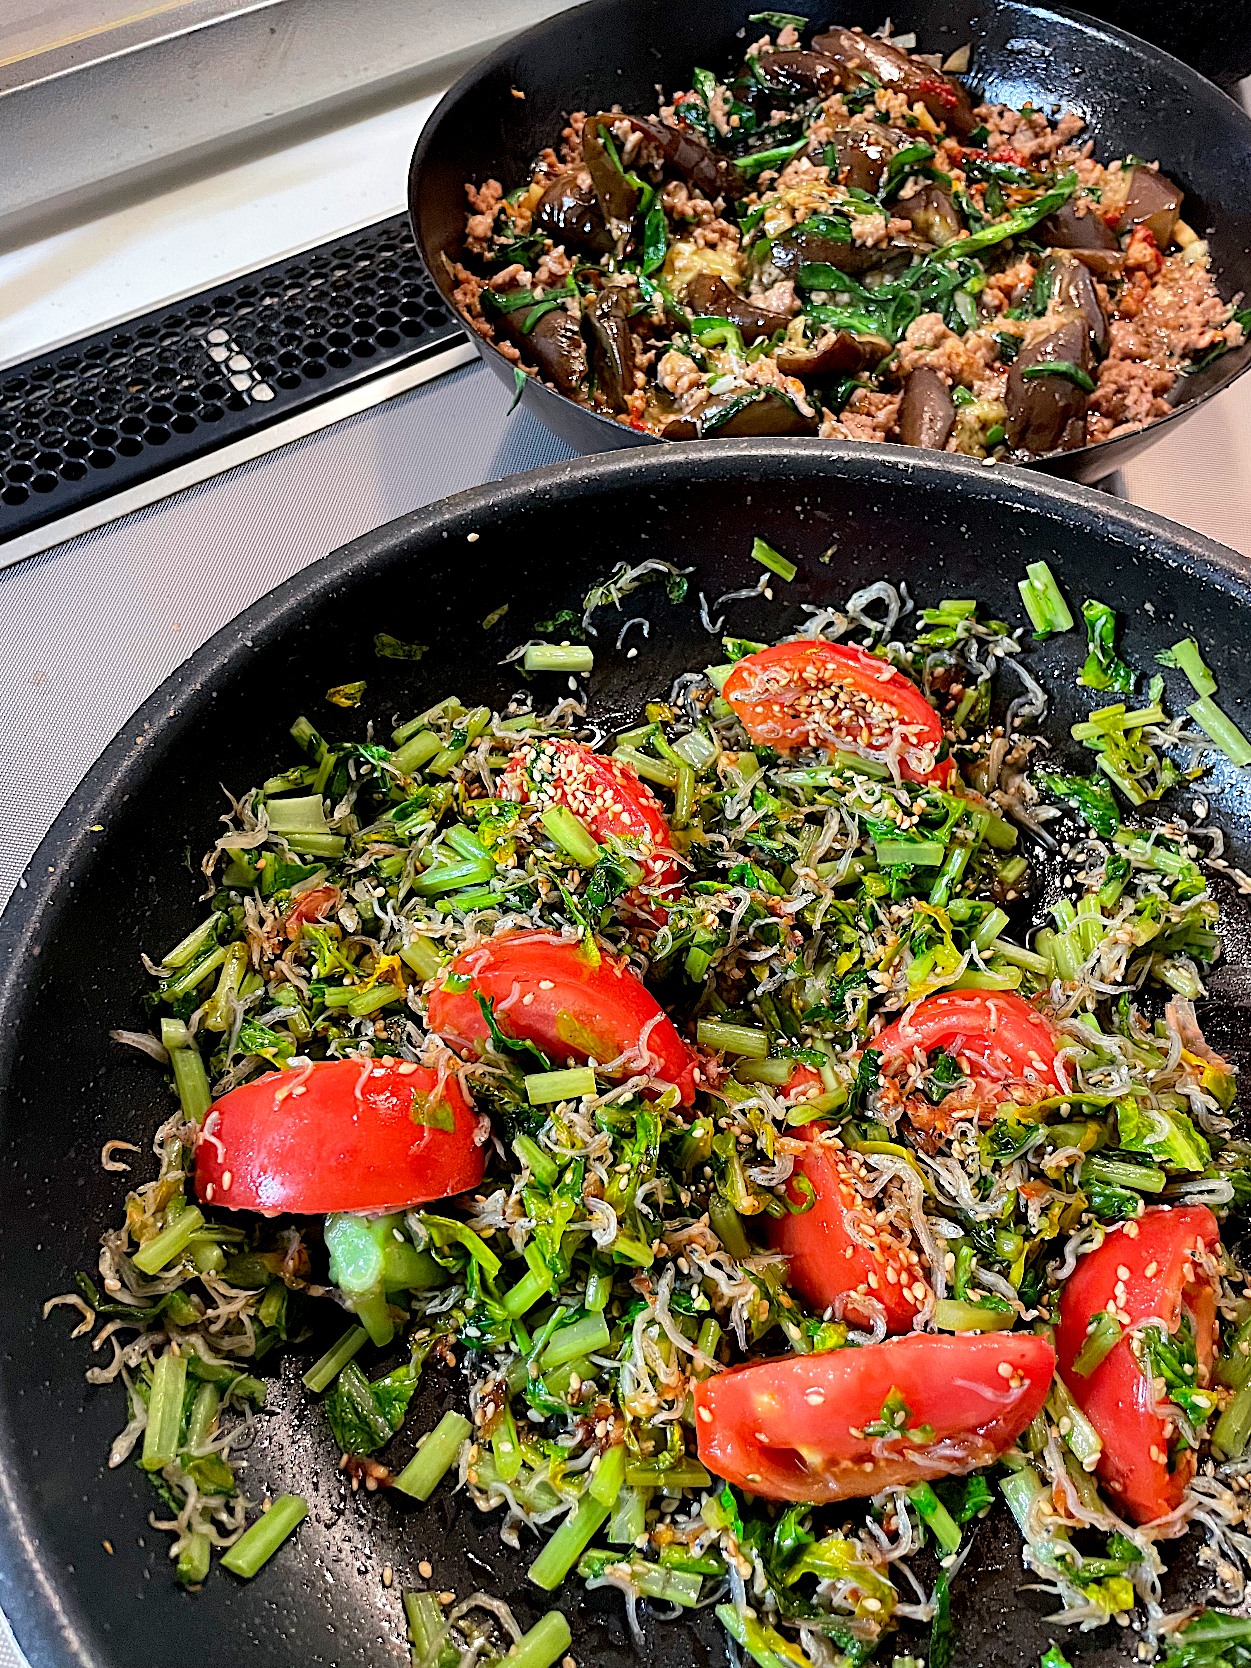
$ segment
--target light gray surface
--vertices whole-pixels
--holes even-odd
[[[7,899],[38,842],[86,770],[134,709],[198,646],[247,606],[302,567],[352,538],[439,497],[572,455],[567,447],[522,412],[507,420],[508,393],[484,367],[477,364],[12,568],[0,576],[0,737],[0,794],[6,813],[0,824],[0,902]]]
[[[101,197],[142,187],[176,167],[203,166],[227,147],[274,145],[275,136],[347,109],[441,89],[500,42],[562,8],[559,0],[369,0],[267,0],[244,6],[233,0],[190,0],[174,8],[142,12],[115,27],[0,66],[0,122],[12,163],[0,177],[0,230],[9,239],[31,237],[79,213],[99,214]]]

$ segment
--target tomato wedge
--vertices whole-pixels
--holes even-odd
[[[1045,1338],[1024,1332],[977,1335],[917,1334],[871,1346],[775,1359],[713,1376],[693,1386],[699,1459],[728,1481],[766,1498],[822,1504],[985,1466],[1006,1450],[1042,1408],[1054,1373],[1054,1350]]]
[[[816,1123],[797,1128],[795,1136],[806,1141],[809,1149],[797,1162],[786,1192],[794,1205],[802,1207],[807,1201],[793,1178],[806,1176],[814,1194],[811,1207],[769,1222],[770,1244],[790,1259],[790,1284],[816,1308],[824,1310],[842,1299],[842,1317],[855,1325],[871,1326],[877,1303],[884,1309],[888,1333],[908,1332],[930,1292],[918,1254],[897,1231],[876,1221],[874,1201],[861,1188],[870,1179],[862,1158],[839,1145],[818,1139],[826,1126]]]
[[[631,1053],[612,1073],[623,1078],[648,1069],[656,1082],[678,1086],[684,1104],[695,1099],[697,1057],[686,1045],[658,1003],[625,962],[602,952],[594,960],[579,944],[540,930],[504,934],[462,954],[448,967],[429,1001],[428,1024],[453,1047],[470,1050],[487,1041],[490,1031],[477,996],[493,1003],[496,1020],[504,1034],[534,1042],[558,1065],[595,1060],[602,1065]]]
[[[1206,1386],[1214,1352],[1215,1296],[1208,1258],[1219,1239],[1218,1223],[1206,1206],[1156,1207],[1108,1234],[1100,1247],[1079,1258],[1076,1269],[1062,1288],[1056,1339],[1060,1374],[1077,1404],[1103,1440],[1097,1471],[1121,1510],[1142,1524],[1176,1509],[1196,1468],[1195,1450],[1177,1445],[1170,1460],[1171,1424],[1152,1409],[1159,1402],[1131,1342],[1130,1330],[1147,1319],[1158,1319],[1174,1335],[1187,1315],[1194,1330],[1197,1365],[1195,1389]],[[1094,1316],[1113,1312],[1125,1333],[1089,1375],[1076,1372],[1074,1364]]]
[[[447,1077],[439,1089],[436,1071],[409,1062],[341,1060],[275,1072],[232,1090],[213,1105],[205,1120],[196,1149],[195,1188],[203,1202],[270,1215],[288,1211],[302,1214],[391,1211],[462,1192],[482,1180],[485,1151],[475,1140],[478,1117],[455,1077]]]
[[[1001,1104],[1029,1105],[1068,1090],[1056,1061],[1061,1041],[1049,1021],[1017,993],[958,990],[939,993],[920,1002],[913,1011],[882,1031],[869,1045],[882,1055],[883,1092],[887,1099],[901,1098],[913,1123],[921,1128],[950,1128],[957,1119],[975,1112],[982,1121],[990,1121]],[[910,1080],[917,1055],[926,1056],[939,1049],[958,1063],[965,1075],[936,1106]]]
[[[937,759],[943,740],[941,720],[920,689],[886,662],[857,647],[818,640],[800,640],[773,645],[743,658],[734,666],[721,691],[754,741],[783,752],[799,748],[853,752],[877,762],[887,762],[891,749],[897,750],[900,773],[908,781],[947,783],[954,773],[954,763]]]
[[[670,893],[680,884],[680,869],[672,851],[672,836],[660,801],[631,768],[578,743],[558,738],[546,738],[524,744],[510,759],[501,781],[503,795],[520,803],[531,803],[543,809],[561,805],[576,815],[598,842],[616,835],[635,856],[644,870],[646,887]]]

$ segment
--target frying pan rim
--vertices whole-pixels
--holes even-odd
[[[440,126],[453,107],[476,90],[487,77],[511,61],[519,49],[569,25],[571,21],[597,10],[612,11],[618,0],[583,0],[582,4],[545,19],[513,37],[465,72],[440,100],[422,128],[415,145],[408,173],[408,216],[414,242],[425,271],[468,334],[480,357],[506,382],[515,367],[495,344],[468,326],[452,300],[445,276],[427,250],[417,213],[418,181]],[[1132,33],[1064,5],[1033,5],[1030,11],[1074,24],[1088,34],[1111,39],[1145,53],[1154,62],[1174,75],[1192,94],[1205,98],[1215,93],[1225,100],[1247,127],[1247,143],[1251,147],[1251,117],[1228,93],[1172,54]],[[538,381],[535,386],[594,421],[617,449],[665,443],[661,437],[626,429],[631,438],[622,446],[622,423]],[[1170,422],[1193,414],[1216,395],[1224,392],[1251,369],[1250,353],[1241,366],[1205,392],[1181,402],[1134,433],[1160,434]],[[1129,436],[1118,435],[1066,451],[1049,453],[1016,466],[1048,473],[1048,463],[1061,458],[1079,468],[1081,459],[1097,460],[1108,448],[1118,447]],[[985,0],[992,15],[1022,0]],[[687,446],[693,442],[677,441],[666,443]],[[1113,473],[1118,466],[1113,462],[1106,473]],[[1101,478],[1092,467],[1091,478]]]
[[[166,753],[245,661],[280,641],[308,609],[405,555],[505,518],[536,500],[552,504],[625,490],[655,494],[693,480],[786,480],[799,491],[843,478],[899,479],[959,494],[961,480],[971,496],[1042,515],[1067,534],[1108,533],[1150,560],[1172,562],[1251,606],[1251,567],[1230,548],[1098,490],[1010,466],[986,467],[973,459],[872,444],[772,438],[697,442],[576,458],[464,491],[405,515],[346,544],[284,581],[215,633],[139,707],[91,766],[40,844],[0,919],[0,1096],[23,1047],[22,1022],[34,992],[25,972],[73,905],[74,888],[90,869],[95,841],[92,825],[107,821],[109,810],[143,787]],[[19,1470],[7,1462],[21,1440],[0,1380],[0,1602],[31,1668],[118,1668],[118,1659],[101,1655],[40,1551],[37,1508],[18,1483]]]

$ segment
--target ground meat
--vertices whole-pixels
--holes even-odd
[[[466,244],[474,253],[485,253],[488,247],[497,209],[504,196],[504,190],[499,181],[490,178],[479,189],[468,183],[465,189],[473,213],[468,217],[466,225]]]
[[[1089,402],[1088,432],[1091,440],[1100,440],[1127,427],[1136,427],[1169,410],[1164,398],[1188,359],[1199,356],[1220,344],[1237,345],[1242,339],[1239,325],[1227,322],[1228,308],[1217,292],[1210,274],[1199,263],[1188,263],[1179,255],[1162,260],[1159,277],[1153,284],[1142,270],[1122,295],[1118,313],[1111,323],[1109,353],[1099,371],[1096,389]]]
[[[709,117],[713,125],[720,134],[727,136],[730,131],[729,115],[730,99],[726,87],[717,83],[708,107]]]
[[[587,111],[578,111],[571,114],[568,126],[561,132],[561,158],[567,165],[576,165],[582,162],[582,134],[587,118]]]
[[[824,438],[839,438],[864,441],[884,441],[895,430],[901,397],[899,393],[891,394],[860,388],[854,392],[839,418],[824,412],[819,434]]]
[[[761,291],[752,290],[751,300],[764,309],[790,317],[795,315],[800,309],[800,302],[796,296],[794,279],[782,279]]]
[[[938,313],[923,314],[909,326],[899,350],[899,373],[904,377],[919,365],[928,366],[938,372],[950,385],[959,384],[980,392],[998,389],[999,373],[988,374],[988,369],[998,357],[998,346],[985,328],[960,337],[947,328]]]
[[[540,257],[535,274],[534,284],[544,286],[553,286],[562,283],[572,270],[573,264],[571,259],[566,253],[562,244]]]
[[[981,105],[974,114],[990,129],[985,148],[992,153],[1003,146],[1016,151],[1028,162],[1049,158],[1085,127],[1085,119],[1072,110],[1061,116],[1053,129],[1042,111],[1033,110],[1027,115],[1013,110],[1003,105]]]
[[[1036,272],[1035,261],[1028,256],[1022,256],[1013,266],[997,273],[990,274],[981,298],[983,303],[998,314],[1020,303],[1032,285]]]
[[[661,386],[676,397],[680,397],[696,387],[703,385],[703,375],[698,366],[690,357],[675,350],[670,350],[663,355],[658,368],[658,380]]]
[[[792,400],[803,415],[811,417],[817,415],[808,400],[803,383],[798,378],[782,373],[771,355],[765,355],[747,366],[744,376],[745,381],[754,386],[776,388]]]
[[[486,285],[485,281],[458,263],[448,263],[455,285],[452,295],[453,303],[459,311],[475,324],[483,318],[479,296]],[[489,327],[482,333],[492,340],[493,333]]]

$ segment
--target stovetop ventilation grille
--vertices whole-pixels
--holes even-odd
[[[398,216],[0,372],[0,542],[20,535],[239,440],[362,382],[426,357],[460,339],[464,334],[419,264],[405,215]]]

